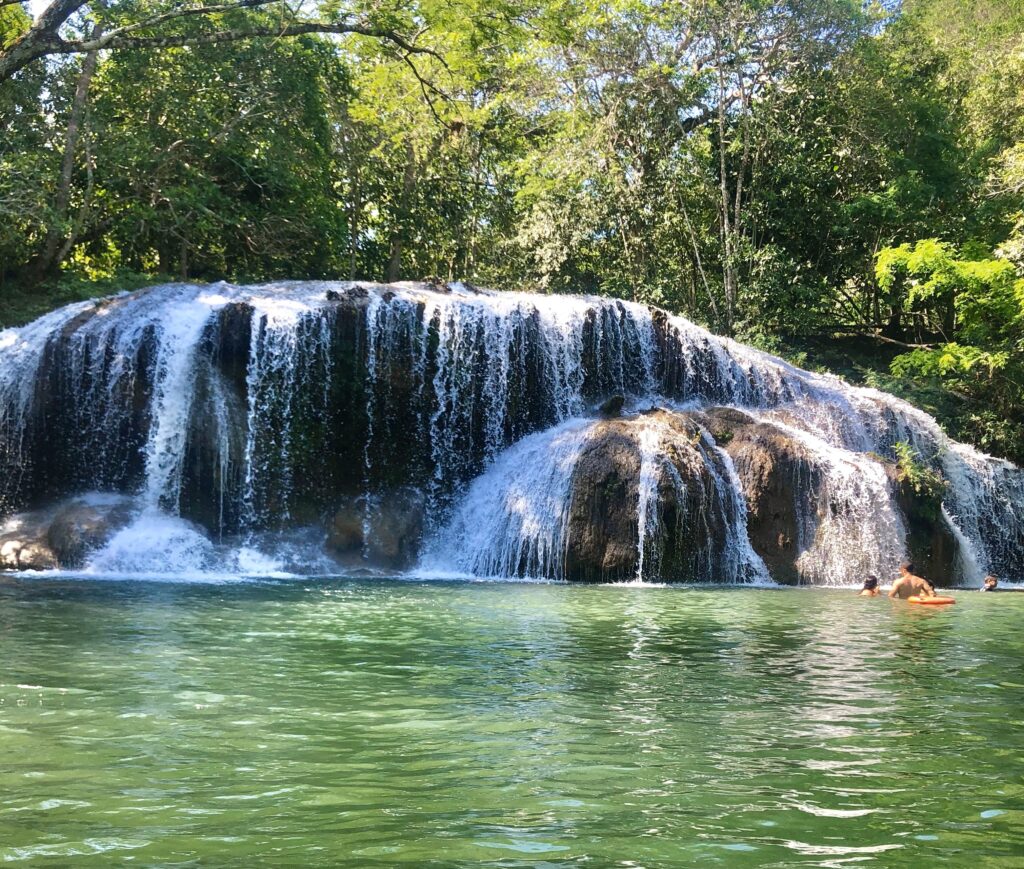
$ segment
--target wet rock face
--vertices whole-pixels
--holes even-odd
[[[425,498],[420,490],[409,486],[402,486],[378,495],[353,497],[342,500],[328,524],[327,549],[338,561],[349,567],[363,566],[389,570],[406,570],[416,562],[423,536],[425,517]]]
[[[81,566],[89,554],[103,547],[115,533],[129,524],[136,514],[129,498],[109,497],[100,502],[81,500],[71,501],[57,511],[52,520],[47,531],[47,541],[60,567],[67,569]]]
[[[637,417],[597,422],[577,463],[572,480],[565,573],[568,580],[597,582],[620,581],[656,576],[679,581],[707,581],[724,578],[716,573],[724,563],[730,523],[735,521],[722,494],[720,461],[691,415],[660,410]],[[648,491],[643,493],[644,479],[642,440],[647,442]]]
[[[637,503],[640,466],[640,452],[627,420],[601,422],[595,429],[590,444],[579,457],[572,479],[565,572],[566,579],[574,581],[606,582],[627,580],[635,577],[638,555],[638,531],[635,508]]]
[[[75,499],[47,510],[30,512],[11,517],[0,529],[0,569],[20,570],[76,569],[84,564],[88,555],[104,546],[116,532],[128,525],[134,515],[129,498],[114,496],[102,496],[96,499]]]
[[[802,579],[796,563],[801,551],[801,516],[808,516],[820,479],[809,451],[796,440],[775,426],[758,422],[743,412],[730,408],[714,408],[706,413],[707,426],[712,435],[731,457],[742,485],[747,506],[748,537],[754,550],[762,559],[774,580],[784,583],[797,583]]]
[[[905,519],[907,534],[907,553],[919,575],[925,576],[938,585],[953,584],[957,579],[957,568],[959,545],[947,519],[936,502],[916,490],[905,479],[901,479],[893,467],[888,470],[893,479],[896,492],[896,499]]]
[[[703,415],[713,436],[731,456],[746,499],[748,532],[752,547],[764,561],[774,581],[796,585],[809,580],[801,564],[801,557],[813,544],[832,508],[819,458],[807,446],[782,427],[753,419],[747,414],[732,408],[713,408]],[[902,481],[894,463],[877,456],[873,459],[884,469],[897,514],[905,532],[902,557],[911,558],[918,566],[918,570],[939,586],[957,581],[957,542],[938,505]],[[858,581],[861,577],[850,575],[848,581]]]

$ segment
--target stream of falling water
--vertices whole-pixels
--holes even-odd
[[[637,529],[637,561],[636,580],[645,579],[645,561],[651,548],[651,543],[658,526],[658,487],[660,474],[666,472],[663,463],[660,432],[650,424],[642,426],[636,439],[640,457],[640,464],[638,484]],[[684,484],[680,478],[676,484],[677,491]]]
[[[185,297],[154,312],[159,317],[155,321],[158,348],[156,357],[149,442],[145,454],[145,485],[143,493],[145,508],[156,509],[163,505],[172,512],[177,512],[180,497],[181,469],[193,393],[191,386],[195,376],[197,345],[211,315],[228,302],[227,298],[219,295],[205,295],[194,298]]]
[[[473,482],[448,525],[429,544],[420,567],[420,574],[458,574],[484,577],[563,578],[571,497],[570,485],[577,462],[589,439],[590,420],[571,419],[548,430],[528,436],[500,455],[487,471]]]

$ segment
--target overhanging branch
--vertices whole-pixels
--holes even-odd
[[[403,52],[405,63],[411,55],[431,56],[447,69],[443,56],[432,49],[417,44],[417,35],[410,37],[392,29],[377,26],[368,21],[348,18],[332,21],[310,21],[294,20],[277,24],[254,24],[193,33],[148,34],[144,32],[179,19],[207,16],[277,4],[282,0],[249,0],[198,6],[180,6],[140,21],[109,30],[94,38],[64,39],[60,34],[61,28],[72,15],[87,4],[87,0],[54,0],[35,21],[30,29],[6,46],[0,46],[0,81],[7,79],[34,61],[47,56],[81,54],[99,50],[154,49],[213,44],[259,38],[282,38],[310,34],[326,34],[364,36],[394,45]],[[4,6],[17,0],[0,0]],[[421,78],[421,86],[429,87]]]

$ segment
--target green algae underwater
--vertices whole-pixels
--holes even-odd
[[[324,580],[206,584],[10,579],[0,580],[0,860],[30,865],[577,866],[1021,866],[1024,852],[1024,594],[959,592],[957,606],[925,609],[841,591],[612,586],[574,587],[556,584]]]

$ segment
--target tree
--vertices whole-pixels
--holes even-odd
[[[968,258],[951,245],[930,239],[881,250],[877,259],[877,275],[880,286],[903,293],[906,308],[915,319],[919,336],[936,335],[940,340],[916,348],[897,357],[891,365],[895,376],[942,384],[944,388],[974,400],[958,423],[964,434],[987,448],[1019,455],[1024,449],[1021,409],[1024,405],[1024,280],[1008,260],[996,258]]]
[[[159,49],[216,44],[260,38],[278,39],[315,33],[369,37],[391,43],[411,65],[414,54],[435,54],[430,48],[416,43],[423,31],[415,26],[415,9],[402,10],[402,4],[374,6],[367,10],[344,9],[332,2],[317,7],[318,17],[302,18],[283,0],[241,0],[215,4],[164,2],[138,4],[126,1],[94,5],[88,0],[53,0],[29,27],[0,40],[0,83],[38,59],[54,56],[129,49]],[[106,25],[85,33],[75,31],[72,21],[76,15],[92,16]]]

